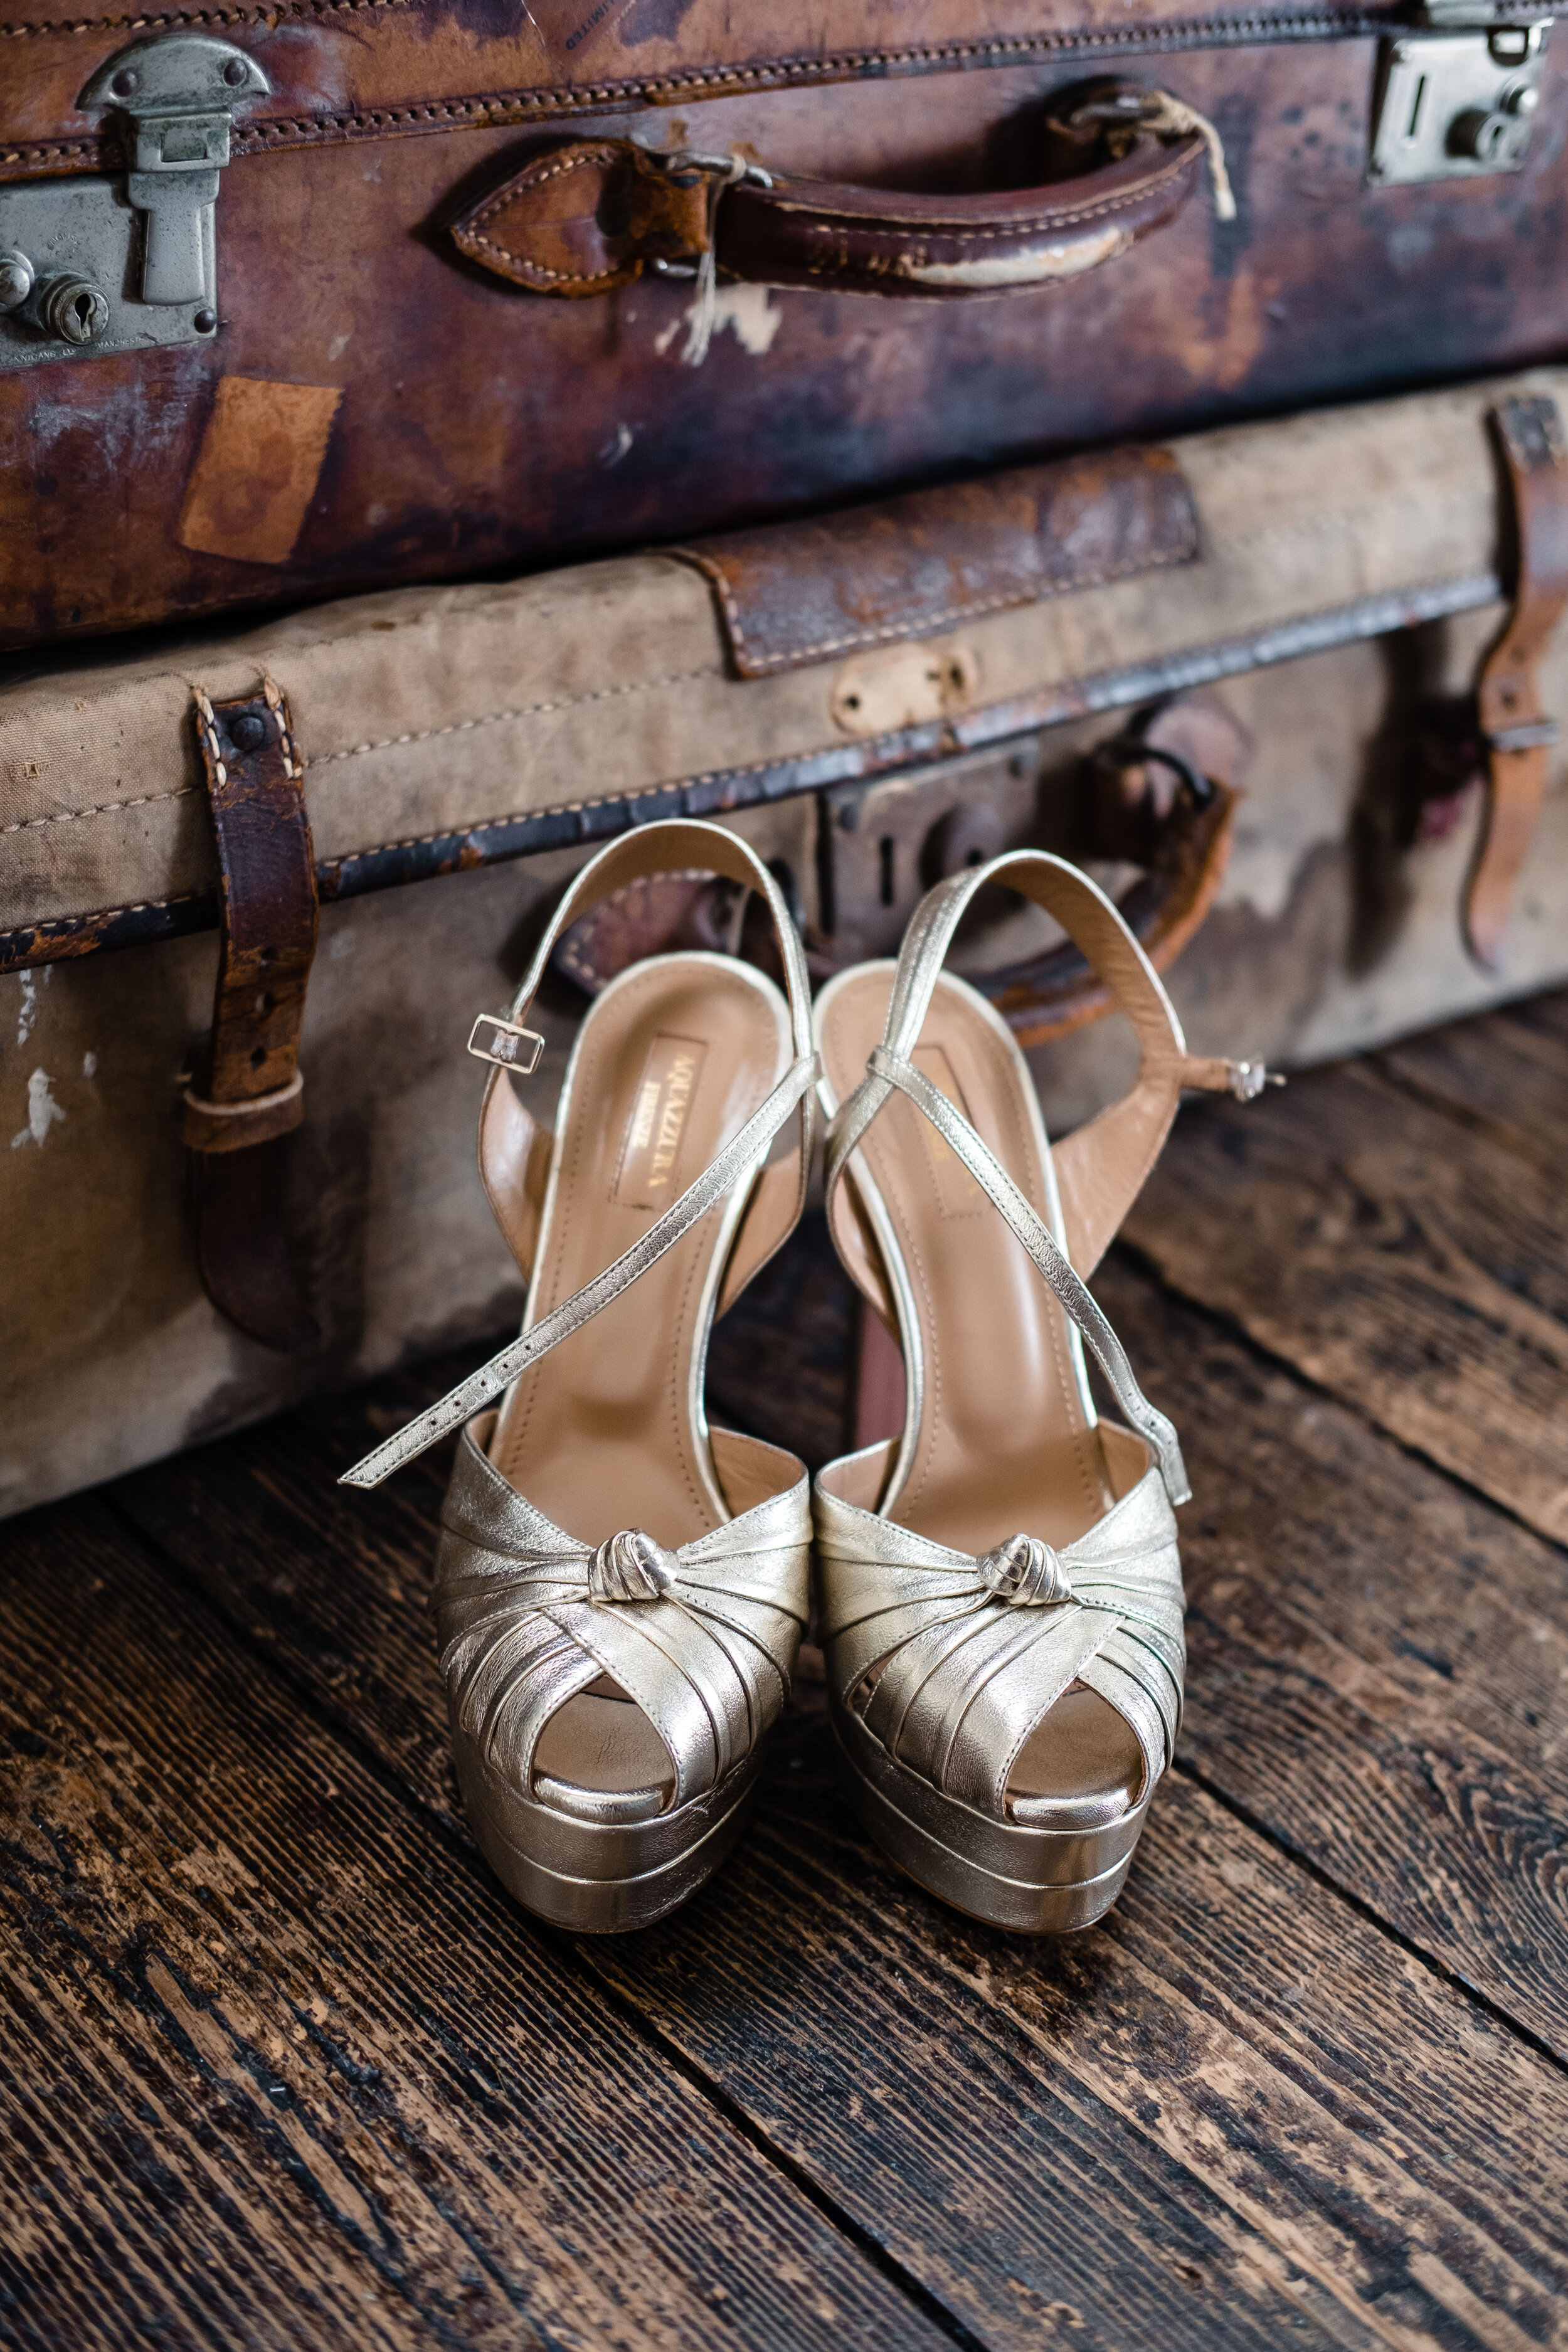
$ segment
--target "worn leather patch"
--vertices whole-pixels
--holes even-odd
[[[700,250],[708,241],[708,185],[697,173],[675,174],[660,168],[640,149],[624,139],[566,143],[538,157],[451,224],[451,237],[467,257],[528,290],[577,298],[599,294],[629,283],[657,257],[674,257]]]
[[[342,389],[226,376],[217,384],[215,403],[186,488],[176,537],[187,550],[258,564],[281,565],[291,556],[320,477]]]
[[[731,656],[741,677],[757,677],[878,645],[922,635],[994,612],[1194,559],[1199,546],[1197,518],[1188,486],[1173,454],[1155,448],[1131,449],[1068,459],[917,493],[816,519],[731,533],[670,551],[700,569],[713,584]]]

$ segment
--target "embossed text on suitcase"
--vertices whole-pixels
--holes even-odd
[[[540,0],[531,14],[475,0],[243,0],[216,16],[172,5],[135,17],[0,0],[0,642],[12,644],[495,567],[544,563],[770,519],[1076,446],[1533,362],[1559,348],[1565,228],[1557,193],[1568,98],[1538,5],[1268,0],[1243,15],[1153,0],[1130,12],[1105,0],[906,0],[734,10],[722,0]]]

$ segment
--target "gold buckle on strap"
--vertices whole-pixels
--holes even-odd
[[[497,1016],[480,1013],[474,1022],[466,1050],[475,1057],[525,1076],[534,1073],[547,1041],[542,1034]],[[521,1057],[525,1045],[533,1049],[526,1061]],[[488,1044],[479,1042],[483,1031],[490,1034]]]

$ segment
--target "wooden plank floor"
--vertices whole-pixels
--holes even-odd
[[[1152,1395],[1179,1421],[1197,1497],[1184,1516],[1192,1653],[1187,1727],[1121,1904],[1097,1931],[1061,1946],[995,1935],[930,1901],[866,1843],[835,1790],[819,1684],[804,1673],[741,1853],[694,1903],[651,1932],[599,1942],[543,1930],[502,1896],[468,1839],[452,1778],[424,1601],[444,1463],[424,1463],[372,1497],[337,1490],[335,1473],[456,1373],[447,1363],[284,1419],[0,1529],[0,2345],[39,2347],[1443,2347],[1568,2346],[1568,1002],[1531,1003],[1297,1082],[1258,1106],[1193,1105],[1098,1288]],[[845,1286],[814,1223],[717,1334],[710,1390],[719,1409],[820,1459],[841,1446],[851,1320]]]

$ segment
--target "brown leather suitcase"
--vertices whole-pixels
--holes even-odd
[[[793,898],[817,972],[892,949],[922,891],[942,874],[1026,840],[1093,861],[1163,965],[1193,1049],[1251,1061],[1310,1062],[1568,976],[1568,764],[1543,741],[1540,710],[1568,707],[1568,647],[1546,637],[1568,585],[1568,459],[1553,420],[1568,370],[1215,432],[1117,462],[1069,460],[861,509],[851,540],[832,516],[500,583],[404,588],[182,641],[64,649],[0,688],[0,1516],[425,1349],[491,1334],[521,1306],[519,1275],[487,1206],[472,1150],[481,1073],[463,1050],[475,1018],[505,1005],[553,894],[593,845],[655,815],[715,816],[746,833]],[[1053,1134],[1122,1087],[1124,1042],[1043,924],[1004,902],[964,946],[964,966],[1026,1042]],[[697,873],[643,888],[563,946],[554,995],[529,1015],[549,1040],[526,1106],[546,1119],[586,985],[664,943],[749,949],[745,908]],[[1492,867],[1510,761],[1547,787],[1496,971],[1467,955],[1458,915]],[[1507,694],[1531,747],[1485,749]]]
[[[1521,0],[1260,0],[1243,16],[1173,0],[863,1],[743,9],[715,0],[293,0],[98,16],[0,0],[0,642],[8,646],[366,588],[551,563],[760,520],[1051,453],[1540,361],[1563,346],[1564,73],[1542,8]]]

